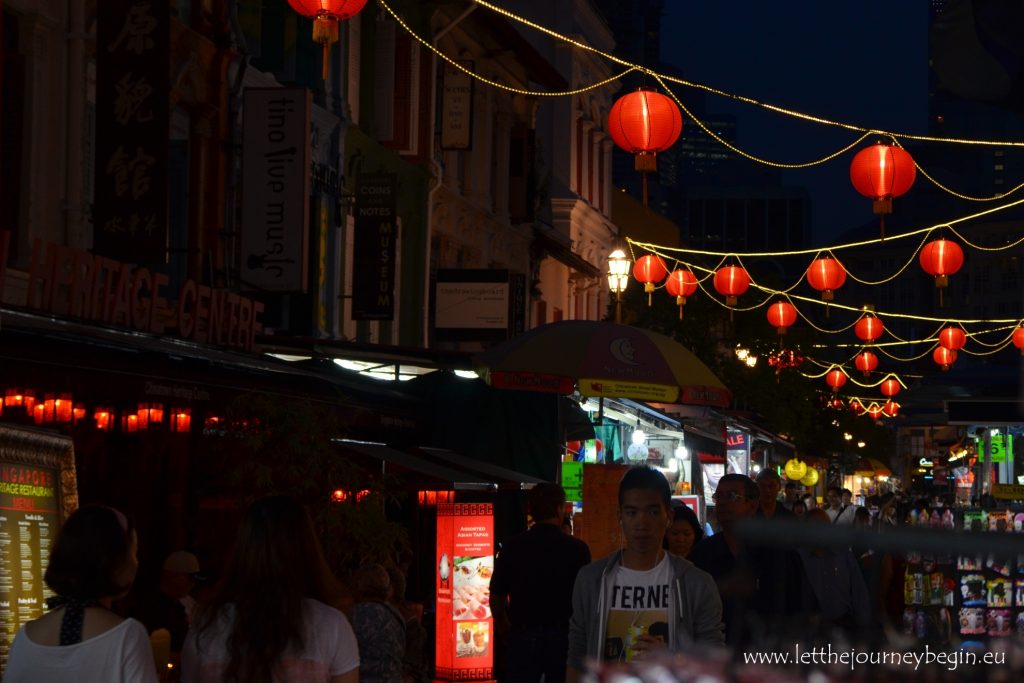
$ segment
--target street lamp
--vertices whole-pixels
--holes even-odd
[[[628,285],[629,277],[630,261],[622,248],[616,248],[608,255],[608,279],[610,292],[615,296],[616,307],[615,318],[615,323],[621,323],[621,302],[622,294]]]

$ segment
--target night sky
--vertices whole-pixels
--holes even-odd
[[[855,124],[911,133],[927,133],[928,55],[928,3],[921,1],[863,0],[845,2],[814,0],[738,1],[668,0],[662,27],[662,59],[681,68],[686,79],[800,111]],[[776,161],[799,162],[818,158],[851,142],[858,134],[796,121],[747,105],[709,95],[708,113],[730,113],[736,116],[739,148]],[[848,176],[852,151],[825,164],[808,169],[785,172],[784,184],[808,188],[812,205],[810,238],[815,246],[833,241],[842,233],[872,218],[868,201],[853,190]]]

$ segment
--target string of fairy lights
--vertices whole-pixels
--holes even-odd
[[[913,170],[946,194],[971,202],[1001,202],[995,206],[946,222],[887,237],[815,249],[739,253],[672,247],[627,239],[632,262],[638,265],[642,259],[658,259],[664,276],[643,280],[648,295],[665,288],[684,303],[686,298],[672,293],[670,272],[687,271],[688,296],[699,290],[720,306],[732,312],[747,312],[784,303],[793,319],[786,326],[798,319],[820,334],[839,335],[859,330],[866,317],[878,321],[881,331],[856,343],[814,344],[814,351],[851,352],[843,362],[826,362],[809,356],[800,358],[821,371],[799,371],[806,379],[827,379],[834,392],[848,382],[859,388],[884,388],[886,399],[846,396],[850,406],[875,415],[890,415],[898,407],[892,397],[907,385],[895,373],[880,374],[882,379],[871,379],[875,366],[866,371],[860,366],[867,353],[877,362],[877,354],[897,362],[914,362],[931,354],[945,370],[959,351],[976,356],[995,355],[1013,344],[1024,351],[1024,320],[940,318],[850,306],[834,301],[832,293],[819,298],[797,294],[797,288],[809,279],[809,268],[794,282],[779,290],[753,280],[744,263],[756,259],[806,256],[834,261],[843,271],[843,277],[865,286],[884,286],[905,275],[919,258],[925,268],[925,252],[950,235],[969,249],[987,252],[1011,251],[1024,243],[1024,236],[1002,245],[982,245],[968,238],[958,227],[1024,204],[1024,199],[1008,200],[1024,187],[1024,182],[990,197],[970,196],[943,183],[914,159]],[[1024,148],[1024,141],[988,140],[933,136],[867,127],[796,110],[652,70],[554,30],[486,0],[474,0],[473,4],[545,35],[558,42],[598,56],[623,69],[616,75],[559,92],[516,87],[484,76],[444,52],[414,30],[385,0],[376,1],[408,34],[444,62],[485,85],[519,95],[548,98],[573,96],[613,86],[634,71],[654,80],[692,124],[733,153],[758,164],[782,169],[801,169],[828,163],[874,138],[888,140],[898,152],[908,142],[1015,148]],[[804,122],[849,131],[853,136],[849,142],[817,158],[796,162],[762,158],[725,139],[685,105],[672,87],[706,92]],[[885,243],[889,246],[902,240],[913,243],[906,259],[881,279],[871,280],[847,269],[838,256],[845,251]],[[718,276],[724,269],[741,269],[747,281],[740,295],[750,289],[759,295],[742,305],[729,293],[724,302],[714,294],[727,294],[718,288]],[[935,324],[934,330],[917,339],[902,339],[888,326],[880,325],[883,318]],[[806,311],[815,306],[826,306],[826,313],[853,314],[853,322],[826,327]],[[950,273],[927,271],[936,278],[936,287],[944,287]],[[849,366],[857,366],[866,379],[858,380]],[[684,280],[678,278],[673,285],[678,290]]]

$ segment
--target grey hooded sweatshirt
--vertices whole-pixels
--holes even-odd
[[[721,600],[713,578],[684,558],[668,554],[673,576],[670,587],[668,647],[673,652],[684,652],[696,644],[715,646],[724,644],[724,632]],[[569,627],[568,667],[583,671],[585,659],[602,660],[607,620],[607,599],[614,581],[615,570],[621,562],[622,550],[580,569],[575,582],[572,601],[573,611]]]

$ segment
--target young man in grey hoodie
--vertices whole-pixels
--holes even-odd
[[[570,622],[566,683],[577,683],[587,660],[610,661],[632,661],[658,649],[680,652],[697,645],[720,645],[724,643],[721,601],[713,578],[684,558],[672,555],[663,549],[663,538],[670,522],[671,489],[663,474],[650,467],[632,467],[622,478],[619,488],[619,521],[625,541],[624,548],[581,569],[576,579],[573,592],[573,612]]]

